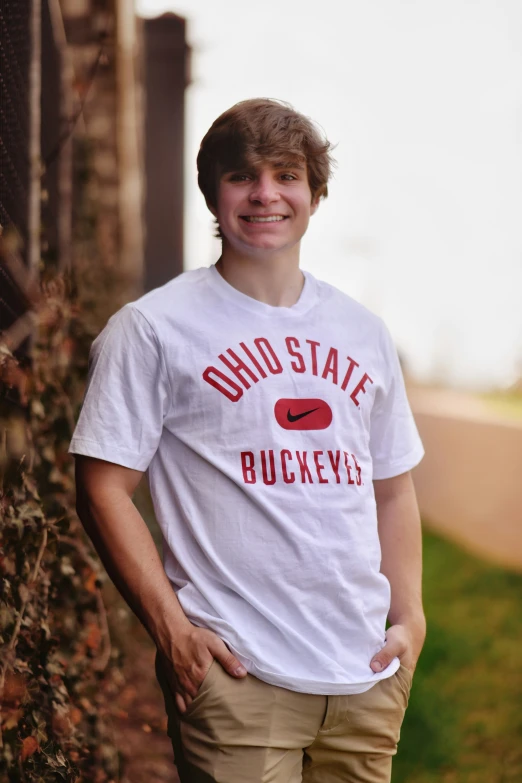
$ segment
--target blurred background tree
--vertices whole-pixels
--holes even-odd
[[[157,139],[146,138],[143,108],[146,88],[170,90],[170,111],[178,128],[183,126],[183,97],[186,70],[183,20],[169,16],[166,30],[138,24],[132,2],[117,0],[6,0],[0,11],[0,241],[0,562],[3,576],[0,609],[0,769],[6,781],[117,781],[124,774],[114,732],[114,720],[126,714],[116,698],[125,686],[123,645],[111,643],[111,616],[126,615],[118,594],[103,591],[106,575],[75,514],[74,461],[66,452],[83,397],[90,343],[113,312],[143,292],[149,276],[145,274],[145,215],[154,205],[154,195],[146,201],[143,162],[151,142],[158,156],[162,151]],[[182,221],[182,180],[175,180],[177,196],[163,187],[163,210],[172,210],[163,249],[172,256],[149,261],[149,269],[167,279],[181,270],[181,236],[172,229]],[[147,63],[149,34],[163,36],[164,50],[175,37],[178,48],[170,55],[176,79],[165,84],[165,75]],[[183,138],[171,133],[162,172],[175,154],[182,159]],[[171,130],[167,116],[163,131]]]

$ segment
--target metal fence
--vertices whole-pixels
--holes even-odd
[[[3,0],[0,4],[0,222],[2,226],[15,225],[23,235],[27,228],[27,213],[29,174],[29,73],[30,47],[30,0]]]
[[[0,4],[0,225],[4,231],[9,228],[16,228],[25,246],[27,241],[28,219],[28,202],[30,167],[29,154],[30,115],[29,100],[30,24],[31,0],[3,0]],[[0,331],[12,324],[24,309],[24,300],[4,268],[0,265]]]

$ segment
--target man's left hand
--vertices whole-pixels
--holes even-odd
[[[420,628],[413,629],[403,624],[396,624],[389,627],[386,632],[386,641],[384,646],[372,659],[370,663],[371,668],[376,674],[386,669],[395,657],[399,658],[402,665],[412,673],[414,672],[425,638],[425,630]]]

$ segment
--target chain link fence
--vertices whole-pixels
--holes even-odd
[[[29,97],[30,27],[31,0],[3,0],[0,4],[0,223],[2,230],[17,229],[25,246],[27,238],[29,175],[29,144],[30,120]],[[4,266],[0,266],[0,330],[4,330],[13,323],[24,309],[24,298],[8,275]]]

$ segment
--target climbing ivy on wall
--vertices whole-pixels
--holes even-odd
[[[35,283],[17,258],[16,239],[0,236],[0,260],[15,277],[28,305],[25,315],[0,337],[0,778],[11,783],[65,781],[101,783],[118,780],[119,758],[111,737],[110,718],[117,693],[123,682],[120,651],[112,649],[101,589],[106,575],[75,513],[74,462],[67,450],[83,393],[90,343],[100,328],[100,301],[107,306],[111,288],[120,285],[113,273],[82,262],[66,275],[44,267]],[[30,361],[16,358],[16,350],[27,335],[31,335]]]

